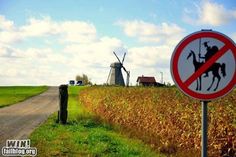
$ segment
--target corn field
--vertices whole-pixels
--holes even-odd
[[[200,156],[201,148],[201,106],[200,102],[184,95],[175,88],[152,88],[132,87],[128,88],[116,87],[90,87],[92,88],[87,88],[80,93],[79,99],[87,109],[101,117],[104,120],[115,126],[120,126],[122,130],[129,135],[140,139],[147,143],[154,149],[167,155],[180,156]],[[208,106],[208,156],[236,156],[236,92],[235,90],[223,98],[210,102]]]

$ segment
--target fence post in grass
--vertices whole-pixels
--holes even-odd
[[[58,122],[62,124],[66,124],[68,112],[67,110],[68,98],[68,86],[66,85],[60,85],[59,88],[59,105],[58,118]]]

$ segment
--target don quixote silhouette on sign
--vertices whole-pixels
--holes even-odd
[[[208,45],[209,41],[208,42],[204,42],[203,44],[206,49],[206,54],[203,56],[201,56],[200,49],[201,51],[200,45],[201,47],[201,43],[200,41],[199,48],[198,61],[197,59],[194,51],[192,49],[187,57],[188,60],[191,56],[193,59],[193,63],[195,72],[207,61],[215,54],[218,52],[219,48],[216,46],[215,45],[211,47],[211,46]],[[205,77],[209,77],[209,72],[212,72],[212,81],[208,88],[207,87],[207,91],[210,91],[214,83],[216,78],[217,78],[217,83],[214,89],[215,92],[217,90],[221,79],[221,74],[220,76],[219,70],[221,70],[221,73],[224,78],[226,76],[225,67],[225,63],[213,63],[205,72],[204,78]],[[202,89],[202,76],[200,75],[197,79],[197,84],[196,89],[197,91],[201,91]],[[205,61],[200,61],[202,59]]]

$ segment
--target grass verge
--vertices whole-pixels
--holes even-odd
[[[32,133],[30,138],[32,143],[32,146],[38,148],[38,156],[97,156],[95,157],[104,156],[115,156],[119,157],[134,156],[142,156],[146,157],[159,156],[164,156],[152,151],[147,145],[143,144],[140,140],[130,139],[123,135],[119,133],[115,132],[111,126],[103,122],[97,117],[91,113],[90,113],[82,106],[78,100],[78,93],[84,87],[69,87],[69,96],[68,113],[69,113],[67,125],[60,125],[55,123],[57,117],[56,112],[43,124]]]
[[[0,87],[0,108],[8,106],[16,103],[19,102],[26,100],[26,99],[39,94],[47,90],[49,88],[46,86],[12,86],[6,86],[4,87]]]

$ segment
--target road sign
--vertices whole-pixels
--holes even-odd
[[[221,97],[225,95],[231,91],[234,87],[236,83],[236,45],[230,38],[225,35],[215,31],[200,31],[189,35],[182,40],[176,47],[172,55],[171,62],[171,74],[174,81],[177,86],[187,95],[200,100],[210,100]]]

